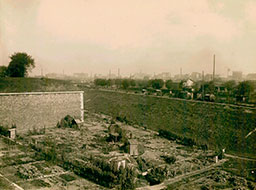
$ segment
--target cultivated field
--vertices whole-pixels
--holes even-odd
[[[252,133],[252,135],[247,138],[245,138],[249,133],[255,129],[256,117],[256,109],[250,108],[238,107],[230,105],[222,105],[211,103],[188,101],[173,99],[139,95],[97,90],[85,90],[85,108],[93,112],[100,113],[104,113],[116,117],[122,118],[131,123],[137,124],[156,131],[160,129],[166,130],[171,132],[178,136],[191,138],[197,145],[206,145],[211,148],[216,150],[225,148],[227,152],[231,152],[249,156],[254,158],[256,154],[255,144],[256,146],[256,133]]]

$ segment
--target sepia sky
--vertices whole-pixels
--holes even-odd
[[[194,71],[212,73],[212,56],[216,53],[216,73],[226,77],[228,67],[233,71],[241,70],[244,74],[256,72],[256,0],[250,0],[140,0],[0,0],[0,65],[8,65],[10,53],[19,52],[26,52],[34,57],[37,65],[32,74],[40,74],[41,70],[45,73],[55,72],[69,74],[79,72],[108,74],[109,70],[116,74],[119,67],[122,75],[138,72],[154,73],[169,72],[173,75],[179,73],[180,67],[186,74]]]

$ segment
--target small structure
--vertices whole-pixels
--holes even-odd
[[[214,156],[213,160],[214,160],[215,163],[218,163],[218,156]]]
[[[133,156],[138,156],[139,155],[138,142],[134,139],[129,139],[128,142],[128,153]]]
[[[131,164],[131,159],[130,161],[129,155],[125,154],[119,154],[121,155],[116,155],[112,157],[109,161],[111,161],[109,162],[114,164],[115,171],[116,170],[118,171],[121,167],[124,168],[128,167],[129,164]]]
[[[192,86],[193,86],[195,82],[191,79],[188,79],[183,82],[183,87],[188,88],[192,88]]]
[[[8,135],[10,139],[15,139],[16,137],[16,128],[12,128],[8,130],[9,134]]]

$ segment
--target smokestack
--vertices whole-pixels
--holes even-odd
[[[182,68],[180,68],[180,78],[182,78]]]
[[[214,80],[215,76],[215,53],[213,56],[213,73],[212,80]]]
[[[120,78],[120,68],[118,68],[118,78]]]
[[[109,80],[111,77],[111,68],[109,71]]]

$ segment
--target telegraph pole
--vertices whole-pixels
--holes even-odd
[[[109,80],[111,77],[111,68],[109,71]]]
[[[204,89],[204,84],[205,86],[204,81],[204,71],[202,71],[202,100],[204,100],[205,93],[204,95],[205,91],[204,93],[205,90]]]

